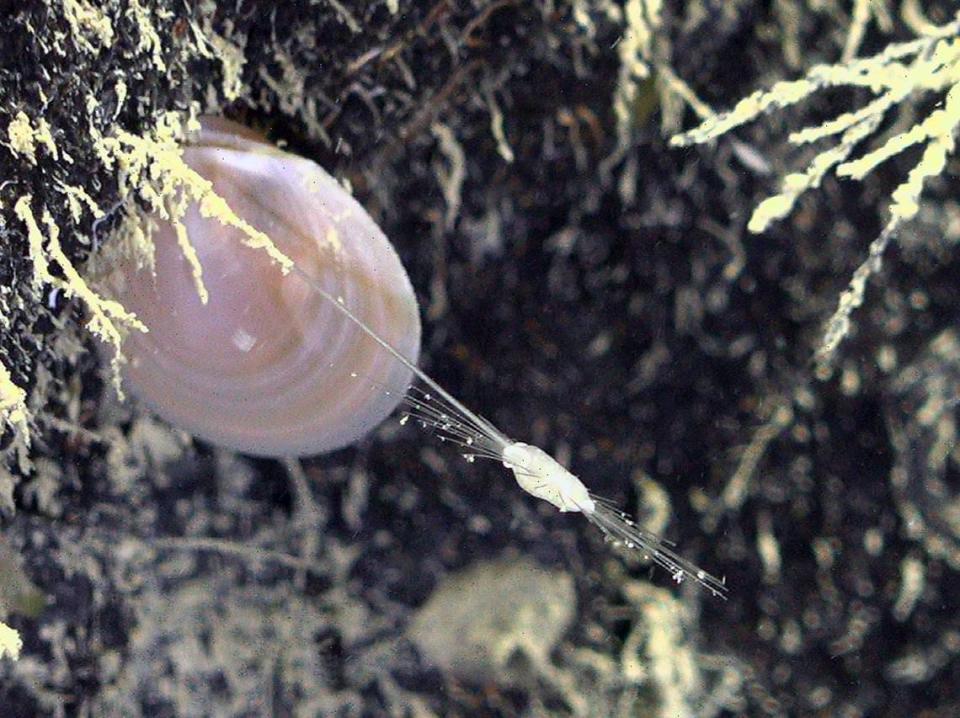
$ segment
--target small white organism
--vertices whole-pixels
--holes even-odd
[[[291,269],[314,290],[425,384],[426,391],[412,385],[404,398],[409,414],[437,432],[443,440],[455,443],[464,449],[467,461],[482,458],[499,462],[512,471],[520,487],[526,492],[555,506],[562,512],[580,512],[591,523],[601,530],[607,539],[643,552],[644,556],[665,569],[678,584],[689,577],[717,597],[726,598],[726,580],[716,578],[673,551],[671,543],[641,528],[611,502],[591,493],[580,479],[540,448],[511,439],[486,419],[470,410],[347,308],[341,298],[333,296],[295,263]]]

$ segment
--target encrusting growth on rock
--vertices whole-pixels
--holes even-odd
[[[859,181],[883,162],[918,144],[924,150],[902,183],[892,192],[889,219],[880,234],[871,242],[866,260],[856,269],[827,324],[815,357],[819,376],[828,376],[840,344],[850,331],[852,312],[862,304],[868,280],[880,270],[884,252],[900,228],[917,214],[925,180],[941,174],[955,147],[955,135],[960,121],[960,13],[955,21],[939,26],[923,25],[916,40],[891,44],[871,57],[852,59],[838,64],[814,66],[800,79],[775,83],[770,89],[757,91],[740,101],[730,110],[706,119],[700,126],[671,138],[672,146],[685,146],[708,142],[772,111],[789,108],[818,93],[836,88],[865,89],[874,96],[860,108],[850,110],[816,125],[790,134],[789,141],[795,145],[806,145],[832,138],[836,143],[816,154],[804,170],[784,176],[779,193],[764,200],[755,208],[747,226],[751,232],[760,233],[792,211],[798,198],[809,189],[817,188],[828,174]],[[941,94],[943,102],[907,128],[886,139],[880,146],[852,160],[851,157],[863,142],[875,134],[888,114],[917,103],[917,95]]]

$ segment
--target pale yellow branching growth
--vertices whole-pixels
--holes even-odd
[[[645,81],[654,78],[661,111],[661,121],[665,132],[672,132],[677,129],[684,107],[688,104],[702,119],[712,116],[712,110],[696,97],[695,93],[674,73],[665,59],[669,52],[666,38],[657,36],[662,24],[663,0],[628,0],[622,11],[623,33],[617,45],[620,68],[613,100],[613,108],[617,123],[618,151],[623,151],[629,146],[632,129],[635,123]],[[589,28],[587,17],[581,24]]]
[[[490,115],[490,122],[491,132],[497,144],[498,153],[504,161],[511,163],[515,160],[514,153],[506,137],[504,129],[504,118],[503,113],[497,102],[492,89],[489,85],[484,85],[484,95]]]
[[[137,47],[138,52],[149,52],[153,63],[158,72],[164,73],[168,70],[162,55],[163,44],[152,21],[150,10],[146,8],[137,0],[130,0],[128,12],[136,24],[139,30],[139,41]]]
[[[235,100],[243,94],[247,89],[242,80],[243,69],[246,62],[244,48],[216,32],[213,26],[212,18],[208,16],[204,18],[202,26],[193,20],[190,24],[197,44],[196,49],[202,57],[219,60],[222,66],[223,78],[221,89],[227,102]],[[215,94],[212,93],[210,102],[215,102]],[[208,92],[213,93],[214,89],[211,85]]]
[[[624,9],[626,28],[619,44],[618,49],[623,69],[636,78],[643,79],[650,75],[653,56],[653,43],[655,34],[662,22],[662,0],[628,0]]]
[[[28,428],[29,416],[26,404],[26,392],[14,383],[10,374],[6,367],[0,362],[0,421],[5,426],[9,426],[14,432],[19,437],[25,442],[29,442],[29,432]]]
[[[44,146],[54,159],[58,159],[59,153],[53,138],[49,124],[42,118],[37,118],[35,126],[31,123],[30,119],[23,111],[19,111],[9,124],[7,130],[7,146],[16,154],[24,157],[34,164],[36,163],[36,152],[38,144]]]
[[[325,0],[334,10],[340,19],[348,28],[352,33],[357,34],[361,32],[361,25],[347,8],[338,0]]]
[[[125,310],[118,302],[104,298],[92,290],[63,251],[59,239],[60,229],[45,207],[41,217],[47,234],[45,237],[31,207],[32,195],[24,195],[15,203],[14,212],[26,227],[29,252],[34,268],[32,283],[35,291],[45,284],[61,289],[67,297],[77,297],[83,301],[90,315],[87,326],[92,333],[114,348],[114,356],[112,361],[113,379],[118,391],[122,395],[120,377],[122,334],[118,324],[146,333],[147,328],[137,319],[136,315]],[[51,262],[59,266],[64,278],[56,277],[50,270]]]
[[[83,214],[83,209],[85,206],[96,219],[104,218],[104,212],[91,196],[80,186],[67,184],[57,181],[57,189],[66,196],[70,214],[74,221],[79,223]]]
[[[19,111],[9,124],[7,129],[8,147],[14,152],[35,161],[35,143],[33,135],[33,130],[28,117],[23,111]]]
[[[623,675],[633,682],[652,685],[657,696],[658,706],[657,715],[670,716],[689,716],[698,715],[692,699],[703,692],[703,677],[697,662],[697,656],[684,635],[684,627],[690,620],[677,599],[664,590],[637,581],[625,583],[623,590],[637,614],[632,629],[624,641],[620,656]]]
[[[907,620],[919,600],[924,588],[926,576],[926,570],[924,565],[918,558],[909,556],[901,561],[900,569],[901,575],[901,583],[898,595],[892,610],[894,618],[899,622]]]
[[[64,17],[71,28],[71,37],[81,48],[94,54],[101,47],[108,47],[112,44],[114,36],[114,29],[108,16],[102,10],[83,0],[60,0]]]
[[[182,223],[182,219],[191,203],[196,203],[202,217],[215,219],[242,232],[246,245],[266,251],[286,274],[292,267],[292,261],[276,247],[270,238],[236,215],[222,198],[214,192],[211,182],[189,167],[184,160],[180,138],[183,134],[181,123],[175,114],[170,113],[161,118],[154,135],[143,137],[121,130],[113,137],[102,137],[97,141],[104,159],[111,168],[115,166],[119,170],[122,192],[136,192],[160,218],[170,221],[176,232],[179,245],[192,270],[198,294],[205,304],[209,298],[202,277],[202,269],[199,259]]]
[[[220,60],[223,70],[223,79],[222,88],[226,100],[232,102],[241,96],[246,89],[242,79],[243,70],[246,60],[243,49],[215,32],[211,29],[208,33],[208,38],[217,56]]]
[[[893,20],[890,13],[887,0],[854,0],[850,26],[841,59],[844,62],[849,62],[856,56],[862,42],[867,26],[871,19],[874,19],[883,31],[889,33],[893,28]]]
[[[955,136],[960,120],[960,13],[953,22],[940,26],[927,26],[923,35],[909,42],[889,44],[880,54],[833,65],[821,65],[813,68],[801,79],[776,83],[768,90],[760,90],[738,102],[731,111],[713,116],[694,129],[672,138],[671,145],[682,146],[706,142],[774,110],[786,109],[825,89],[844,87],[868,90],[874,97],[861,107],[845,112],[821,124],[790,134],[789,141],[800,146],[831,139],[835,144],[815,155],[804,170],[784,176],[780,192],[758,204],[747,225],[750,232],[759,233],[791,212],[800,194],[819,185],[827,174],[859,180],[883,162],[916,145],[924,148],[919,160],[910,171],[905,181],[893,192],[888,223],[870,246],[868,258],[855,272],[827,326],[816,356],[820,375],[828,375],[838,346],[850,329],[850,314],[862,304],[867,281],[879,270],[886,247],[902,225],[917,214],[924,181],[941,173],[955,147]],[[935,109],[906,131],[891,136],[880,146],[853,160],[851,156],[859,144],[874,134],[889,111],[931,94],[944,97],[943,107]],[[858,21],[866,22],[866,5],[859,2],[855,7]],[[876,18],[884,21],[882,12]]]
[[[900,7],[900,17],[909,29],[910,29],[917,35],[933,35],[939,28],[926,17],[924,10],[921,4],[921,0],[902,0]]]
[[[759,466],[770,445],[791,425],[794,419],[794,413],[790,402],[784,397],[776,397],[770,402],[773,407],[771,418],[755,431],[748,445],[744,448],[736,470],[726,485],[722,497],[722,505],[729,510],[737,510],[742,506],[748,495],[748,489]]]
[[[449,163],[447,168],[437,169],[447,208],[445,214],[445,224],[448,229],[453,226],[460,209],[463,184],[466,177],[466,157],[463,149],[452,130],[447,125],[437,122],[432,125],[431,130],[438,143],[441,152]]]
[[[307,76],[302,65],[298,64],[286,51],[279,47],[274,50],[273,59],[282,72],[278,78],[274,76],[267,65],[261,64],[257,71],[261,82],[266,86],[275,97],[273,101],[282,114],[299,117],[306,125],[311,136],[318,138],[328,146],[333,146],[331,138],[319,117],[320,113],[317,97],[306,90]]]
[[[661,131],[666,136],[678,131],[687,106],[702,119],[710,118],[714,113],[673,70],[670,64],[671,47],[669,37],[663,31],[663,0],[627,0],[622,8],[617,4],[595,0],[578,0],[573,7],[575,21],[592,40],[596,30],[590,12],[605,12],[608,20],[622,25],[623,31],[616,45],[619,62],[618,77],[612,100],[612,107],[616,122],[616,147],[598,166],[603,182],[611,181],[613,168],[623,163],[618,180],[618,191],[624,203],[630,205],[636,200],[637,178],[640,171],[637,156],[631,152],[636,132],[655,111],[659,114]]]
[[[0,660],[7,657],[13,660],[18,660],[22,647],[22,640],[18,632],[2,622],[0,622]]]

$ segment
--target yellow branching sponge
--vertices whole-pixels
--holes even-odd
[[[120,346],[125,332],[146,330],[133,314],[98,293],[79,259],[98,247],[97,228],[105,219],[120,214],[132,219],[121,228],[143,256],[150,253],[149,231],[151,220],[142,216],[143,205],[155,212],[170,206],[173,220],[188,202],[197,199],[206,213],[226,217],[233,215],[198,180],[182,170],[176,182],[168,180],[179,158],[183,116],[196,115],[200,89],[183,80],[190,66],[221,67],[222,86],[206,85],[203,92],[208,103],[235,100],[248,90],[242,79],[245,58],[243,34],[228,38],[214,31],[214,13],[208,9],[181,16],[142,0],[59,0],[55,2],[23,3],[10,15],[19,32],[33,38],[25,47],[44,50],[37,77],[74,76],[82,80],[59,89],[54,103],[45,84],[30,83],[30,92],[16,92],[17,80],[4,85],[13,95],[0,110],[0,153],[7,159],[3,186],[16,188],[2,220],[17,236],[5,258],[7,284],[0,293],[0,326],[6,333],[0,364],[0,432],[11,431],[21,471],[29,471],[29,431],[46,422],[45,395],[52,388],[36,382],[35,366],[61,359],[52,352],[49,359],[31,356],[31,342],[19,343],[15,334],[31,322],[22,320],[56,309],[55,297],[74,297],[85,313],[89,330],[114,348],[113,378],[119,390]],[[152,108],[145,98],[131,97],[131,85],[143,77],[174,89],[163,105]],[[183,251],[197,269],[198,287],[202,287],[195,255],[184,237]],[[124,131],[133,111],[141,137]],[[163,115],[163,107],[176,107],[179,113]],[[16,264],[26,259],[25,274]],[[68,324],[58,331],[74,332]]]
[[[83,300],[90,314],[87,326],[93,334],[114,347],[113,375],[117,390],[121,392],[119,368],[122,356],[120,349],[122,342],[122,335],[115,321],[144,332],[148,329],[131,313],[126,311],[119,303],[102,297],[92,290],[63,251],[59,239],[60,229],[45,208],[42,215],[44,225],[47,231],[45,236],[36,219],[31,206],[32,199],[31,195],[23,195],[14,206],[14,213],[26,226],[30,255],[34,266],[33,285],[38,291],[44,283],[61,289],[66,296],[75,296]],[[64,277],[60,278],[50,272],[50,261],[57,263]]]
[[[213,191],[212,184],[187,165],[182,156],[182,138],[185,133],[198,128],[194,121],[188,121],[185,129],[177,113],[168,113],[161,117],[154,136],[144,137],[121,131],[113,137],[100,137],[96,142],[108,167],[116,168],[121,178],[121,190],[138,196],[161,218],[171,221],[177,231],[178,243],[193,272],[199,296],[205,304],[208,297],[202,278],[202,267],[181,221],[189,205],[196,201],[202,216],[217,219],[224,224],[240,230],[251,247],[264,249],[285,273],[293,266],[291,260],[279,251],[267,235],[257,230],[233,212],[222,198]]]
[[[178,115],[170,113],[162,117],[153,136],[138,136],[121,130],[113,137],[98,136],[95,140],[103,162],[121,176],[121,191],[130,198],[137,196],[162,217],[171,221],[177,230],[179,243],[185,257],[193,269],[198,293],[204,302],[207,298],[199,259],[180,221],[190,203],[198,203],[201,213],[240,230],[251,246],[264,249],[286,272],[292,265],[290,259],[277,249],[268,237],[237,216],[213,190],[211,183],[189,167],[182,158],[183,125]],[[113,347],[112,376],[117,390],[122,396],[120,369],[123,359],[121,348],[125,331],[133,330],[145,332],[149,329],[118,302],[103,297],[90,287],[63,251],[59,238],[60,229],[46,208],[41,208],[38,220],[32,195],[22,195],[14,206],[14,213],[24,226],[33,267],[32,285],[37,293],[45,286],[57,287],[67,296],[81,299],[89,314],[88,329],[96,336]],[[6,369],[0,365],[0,419],[25,435],[28,421],[24,392],[12,382]],[[64,194],[86,204],[86,196],[69,187],[64,187]],[[24,139],[21,145],[32,152],[36,145]],[[26,130],[17,130],[17,135],[24,138],[34,137]],[[52,273],[51,265],[59,266],[59,274]],[[140,213],[132,213],[139,222]]]
[[[29,415],[26,403],[26,392],[14,383],[8,369],[0,362],[0,426],[11,426],[25,445],[29,440]]]
[[[891,44],[873,57],[854,59],[840,64],[815,66],[801,80],[777,82],[770,89],[758,91],[738,102],[731,111],[711,117],[696,128],[672,138],[671,145],[683,146],[710,141],[770,111],[785,109],[825,89],[843,87],[867,89],[874,96],[867,103],[820,124],[790,134],[789,141],[797,146],[832,139],[833,145],[815,155],[804,170],[783,177],[780,192],[759,203],[747,224],[750,231],[758,234],[791,212],[799,195],[816,186],[831,172],[838,177],[859,180],[886,160],[917,144],[924,148],[920,158],[893,193],[889,220],[878,237],[870,245],[867,258],[857,269],[826,326],[816,357],[818,374],[828,376],[838,347],[850,329],[850,314],[862,304],[867,281],[880,269],[883,253],[902,224],[916,216],[925,179],[940,174],[955,146],[955,136],[960,120],[960,12],[953,22],[940,26],[925,26],[916,40]],[[943,103],[908,129],[889,138],[878,147],[857,158],[850,158],[859,145],[874,134],[887,114],[919,99],[928,99],[932,95],[943,96]]]
[[[654,107],[659,107],[662,131],[667,135],[679,129],[685,108],[689,106],[702,120],[711,117],[715,114],[673,70],[669,60],[671,49],[668,35],[664,30],[664,4],[662,0],[627,0],[622,9],[615,4],[604,5],[605,12],[624,27],[616,48],[620,64],[612,104],[616,123],[617,145],[613,155],[604,164],[608,172],[610,164],[618,162],[626,156],[633,144],[633,130]],[[575,19],[592,37],[594,28],[588,13],[582,8],[574,13]],[[632,201],[632,194],[628,193],[628,201]]]

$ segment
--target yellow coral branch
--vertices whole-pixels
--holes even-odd
[[[840,64],[815,66],[802,79],[777,83],[768,90],[760,90],[737,103],[731,111],[707,119],[698,127],[671,139],[672,145],[687,145],[711,140],[771,110],[789,107],[827,87],[865,87],[878,96],[861,108],[841,114],[819,125],[790,134],[790,142],[804,145],[840,135],[837,144],[816,154],[803,171],[784,176],[780,192],[762,201],[755,209],[748,224],[749,232],[763,232],[774,221],[790,213],[802,192],[817,187],[829,172],[858,181],[887,160],[918,144],[924,148],[920,159],[891,196],[890,218],[882,233],[870,245],[867,259],[857,268],[828,323],[816,356],[819,374],[825,375],[840,343],[850,330],[850,314],[862,304],[867,282],[879,270],[884,252],[903,223],[916,215],[925,180],[942,172],[954,147],[960,119],[960,12],[954,21],[945,25],[925,27],[925,34],[910,42],[892,44],[872,57],[846,61]],[[889,138],[880,146],[853,160],[848,158],[856,148],[879,128],[885,115],[915,95],[932,92],[944,93],[944,107],[935,110],[909,129]],[[859,34],[869,15],[867,4],[859,1],[848,50],[859,44]]]
[[[919,208],[919,200],[925,179],[938,175],[944,170],[948,156],[952,153],[955,147],[955,134],[960,122],[960,84],[953,87],[947,95],[944,109],[933,114],[938,116],[934,120],[933,115],[923,123],[930,139],[919,162],[909,173],[906,181],[896,188],[892,196],[891,214],[894,219],[903,222],[915,216]]]
[[[848,156],[858,143],[875,131],[880,121],[879,115],[863,119],[860,123],[849,128],[844,134],[839,145],[817,155],[804,172],[787,175],[782,182],[782,189],[780,193],[764,200],[756,207],[747,225],[748,230],[753,233],[760,233],[766,230],[771,223],[789,214],[800,195],[807,190],[818,186],[829,171]]]
[[[940,30],[951,29],[955,35],[960,29],[960,20],[942,27],[935,35],[903,43],[894,43],[875,56],[837,65],[819,65],[810,69],[804,78],[775,83],[770,89],[757,91],[737,103],[732,110],[707,119],[700,126],[671,138],[671,146],[684,146],[706,142],[756,119],[772,109],[785,109],[800,102],[825,87],[865,87],[877,94],[888,92],[904,97],[915,90],[939,90],[953,81],[960,44],[954,37],[942,37]],[[900,61],[912,57],[914,61],[906,65]]]
[[[28,159],[32,164],[36,164],[36,153],[37,145],[43,145],[54,159],[59,159],[59,153],[49,125],[45,119],[37,118],[35,128],[29,118],[23,111],[19,111],[9,124],[7,130],[7,146],[15,153]]]
[[[128,12],[139,30],[139,41],[137,47],[138,52],[150,52],[153,63],[158,72],[164,73],[168,70],[162,55],[163,44],[152,22],[150,11],[140,4],[139,0],[130,0]]]
[[[26,405],[26,392],[14,383],[8,369],[0,362],[0,419],[6,425],[12,428],[22,438],[25,443],[29,445],[29,415]]]
[[[78,46],[90,52],[96,52],[97,47],[86,38],[88,34],[96,40],[96,44],[102,47],[108,47],[113,43],[114,31],[110,18],[101,10],[82,0],[62,0],[61,4],[64,17],[70,27],[74,40]]]
[[[47,230],[46,240],[31,208],[32,196],[24,195],[15,204],[14,213],[26,225],[29,251],[34,266],[33,285],[38,289],[41,284],[47,284],[60,288],[68,297],[76,296],[84,302],[91,316],[86,325],[93,334],[114,347],[114,356],[112,362],[113,377],[118,393],[122,395],[120,374],[122,335],[115,321],[144,333],[148,330],[133,313],[126,311],[120,303],[102,297],[92,290],[78,272],[64,252],[59,241],[59,227],[45,208],[41,217]],[[51,260],[59,266],[65,278],[55,277],[50,270]]]
[[[202,216],[206,218],[215,218],[223,224],[240,230],[248,247],[265,250],[285,274],[293,267],[292,260],[279,250],[269,237],[235,214],[223,198],[214,191],[212,183],[187,165],[183,158],[181,138],[185,131],[176,115],[171,113],[161,118],[155,137],[142,137],[121,130],[115,137],[99,138],[98,143],[106,159],[116,164],[121,171],[125,188],[139,192],[141,198],[162,217],[171,221],[177,234],[178,242],[191,268],[199,297],[206,303],[208,295],[202,280],[202,267],[182,225],[182,219],[191,203],[196,203]]]
[[[104,212],[96,202],[82,187],[75,185],[71,185],[58,181],[57,184],[57,189],[66,196],[71,216],[75,222],[79,222],[82,215],[83,206],[86,206],[95,219],[100,219],[104,216]]]

